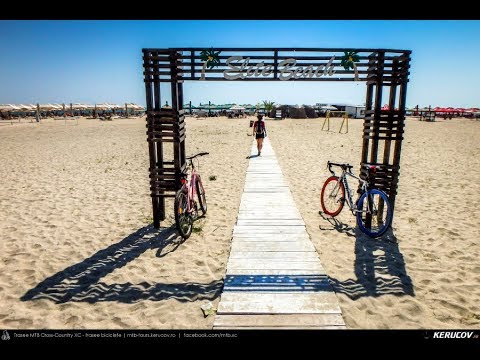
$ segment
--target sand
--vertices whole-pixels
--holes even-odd
[[[337,218],[339,224],[331,223],[320,215],[320,191],[324,182],[330,175],[326,168],[327,160],[353,164],[358,174],[361,155],[361,136],[363,121],[350,119],[349,134],[338,134],[342,119],[332,119],[330,127],[331,132],[321,131],[323,119],[306,119],[269,123],[270,138],[297,205],[324,266],[338,295],[346,325],[350,328],[384,329],[435,328],[480,328],[480,241],[478,236],[480,227],[480,182],[478,178],[480,166],[480,121],[466,119],[438,120],[432,123],[407,118],[403,143],[399,185],[393,227],[393,235],[383,240],[371,239],[356,229],[355,217],[345,208]]]
[[[209,150],[210,155],[201,159],[199,170],[204,181],[209,209],[206,217],[195,223],[194,234],[184,242],[177,236],[173,224],[172,200],[167,201],[167,216],[160,231],[153,230],[148,175],[148,153],[144,119],[117,119],[110,121],[80,119],[78,123],[49,120],[0,126],[0,158],[2,182],[0,188],[0,248],[2,261],[0,271],[0,327],[5,328],[175,329],[182,328],[211,329],[214,316],[204,317],[200,307],[206,301],[218,302],[245,177],[252,137],[247,135],[248,119],[195,119],[187,118],[187,154]],[[480,328],[480,267],[479,262],[480,182],[476,179],[480,163],[480,122],[467,119],[440,120],[431,124],[407,119],[393,233],[384,239],[372,240],[355,230],[355,220],[345,207],[336,226],[320,215],[320,189],[329,174],[325,167],[327,160],[350,162],[358,168],[360,159],[362,120],[350,120],[349,134],[320,131],[324,119],[286,120],[266,120],[270,140],[316,249],[338,295],[346,324],[350,328]],[[341,119],[331,119],[331,130],[339,130]]]
[[[253,138],[246,136],[244,121],[236,120],[223,121],[220,127],[211,119],[187,121],[187,154],[208,150],[210,155],[201,159],[199,171],[203,176],[209,207],[206,219],[198,221],[190,238],[183,243],[173,228],[173,203],[167,200],[168,218],[162,223],[163,231],[157,233],[150,225],[152,221],[148,171],[148,152],[144,119],[104,121],[80,119],[78,126],[47,120],[39,124],[22,124],[0,127],[0,163],[2,167],[2,186],[0,190],[0,230],[2,265],[0,272],[0,325],[9,328],[212,328],[213,316],[205,318],[200,307],[207,300],[218,300],[229,252],[229,246],[243,187],[247,163],[246,154]],[[210,174],[216,176],[216,181],[209,181]]]

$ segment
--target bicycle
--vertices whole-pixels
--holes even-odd
[[[208,155],[208,152],[202,152],[185,159],[190,162],[189,166],[191,169],[191,173],[190,180],[187,180],[188,174],[182,172],[180,175],[180,179],[182,186],[176,193],[174,204],[174,210],[176,227],[182,237],[186,240],[192,233],[193,223],[198,217],[198,212],[199,208],[204,216],[207,211],[207,205],[204,187],[203,186],[200,175],[196,170],[194,164],[193,159],[200,156]],[[195,199],[196,196],[198,200],[198,205]]]
[[[369,166],[366,180],[361,179],[352,173],[353,166],[348,164],[340,164],[327,161],[328,169],[332,175],[325,182],[322,188],[321,195],[321,205],[324,213],[333,217],[337,216],[342,210],[346,201],[354,217],[356,215],[357,224],[360,230],[371,237],[378,237],[384,234],[392,223],[392,207],[387,195],[382,191],[371,187],[371,178],[376,172],[377,166]],[[361,190],[357,201],[353,204],[352,195],[347,180],[347,176],[357,179],[361,185]],[[339,166],[342,170],[341,176],[336,176],[331,166]],[[346,189],[347,197],[344,194]]]

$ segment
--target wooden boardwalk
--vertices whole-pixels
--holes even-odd
[[[344,329],[345,327],[338,301],[307,232],[303,221],[283,176],[268,138],[265,138],[262,155],[257,158],[256,141],[252,144],[251,158],[247,171],[246,180],[236,224],[234,228],[231,251],[228,263],[225,282],[213,328],[222,329]]]

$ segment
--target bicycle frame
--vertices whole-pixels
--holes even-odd
[[[354,216],[360,211],[355,206],[352,198],[352,194],[347,180],[347,176],[351,177],[359,181],[361,184],[362,194],[368,190],[368,182],[343,169],[342,168],[342,173],[339,177],[339,182],[342,182],[345,188],[346,194],[345,202],[346,202],[350,210]],[[332,191],[333,192],[338,190],[338,183]],[[368,208],[370,205],[367,201]],[[336,176],[334,172],[331,173]]]
[[[191,172],[189,181],[187,178],[186,180],[182,187],[187,194],[187,213],[191,214],[194,210],[196,210],[194,207],[195,201],[195,197],[197,194],[197,190],[195,185],[197,181],[197,180],[201,182],[201,178],[197,171],[196,170],[193,161],[193,159],[189,159],[190,161]]]
[[[361,231],[372,237],[377,237],[383,235],[391,225],[392,219],[392,208],[387,195],[385,192],[373,186],[374,176],[377,170],[377,165],[372,165],[368,167],[368,172],[365,179],[360,178],[352,173],[353,165],[335,163],[328,161],[327,163],[328,169],[332,175],[325,182],[322,188],[321,197],[321,204],[325,213],[333,217],[337,216],[342,210],[346,202],[352,214],[356,217],[357,223]],[[348,177],[358,180],[360,185],[358,198],[354,203],[353,196],[348,181]],[[337,176],[331,166],[337,166],[341,168],[341,174]],[[333,188],[328,188],[328,184],[334,184]],[[385,205],[386,203],[386,212],[384,215]],[[326,192],[327,188],[331,189]]]

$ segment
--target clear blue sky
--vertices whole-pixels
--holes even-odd
[[[14,103],[111,102],[120,104],[126,102],[145,103],[145,92],[142,74],[141,49],[159,47],[308,47],[387,48],[412,50],[411,74],[406,105],[435,106],[480,107],[479,85],[480,81],[480,21],[242,21],[163,21],[0,21],[0,103]],[[288,82],[185,82],[185,101],[224,103],[256,103],[263,100],[272,100],[278,103],[299,104],[313,104],[319,102],[342,102],[363,104],[365,96],[365,83]]]

